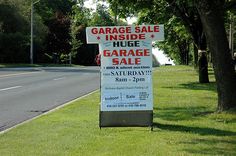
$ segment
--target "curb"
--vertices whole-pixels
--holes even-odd
[[[98,91],[99,89],[92,91],[84,95],[73,100],[58,106],[46,112],[32,118],[24,121],[16,125],[14,125],[14,126],[0,132],[0,135],[5,133],[22,125],[30,122],[45,115],[49,114],[56,111],[57,110],[61,109],[62,108],[71,104],[76,101],[86,97]]]

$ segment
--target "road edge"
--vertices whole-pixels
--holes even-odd
[[[86,97],[98,91],[100,89],[95,89],[97,90],[94,90],[82,96],[72,100],[56,107],[46,112],[32,118],[19,123],[19,124],[14,125],[14,126],[0,132],[0,135],[10,131],[11,130],[16,128],[20,126],[30,122],[45,115],[52,113],[60,109],[73,103],[76,101]]]

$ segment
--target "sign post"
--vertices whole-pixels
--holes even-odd
[[[99,127],[141,126],[148,126],[152,127],[153,121],[153,104],[152,81],[152,40],[164,40],[164,25],[141,25],[139,26],[125,26],[103,27],[89,27],[86,29],[87,43],[99,43],[99,49],[101,56],[101,101]]]

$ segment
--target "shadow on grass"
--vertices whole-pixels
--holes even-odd
[[[198,107],[194,106],[190,107],[176,107],[162,108],[158,108],[154,107],[154,109],[156,112],[154,114],[154,118],[160,118],[164,120],[174,121],[185,120],[193,120],[193,118],[195,118],[205,116],[215,112],[213,111],[209,111],[208,108],[199,106]]]
[[[164,88],[177,89],[182,89],[197,90],[201,90],[212,91],[216,92],[216,84],[215,82],[205,83],[191,82],[192,83],[180,84],[179,86],[175,87],[166,87]]]
[[[164,124],[158,123],[154,123],[153,126],[155,128],[159,128],[159,129],[171,131],[178,132],[193,133],[201,135],[205,135],[222,136],[236,136],[236,132],[228,131],[224,130],[220,130],[212,128],[207,128],[195,127],[179,125]]]
[[[180,144],[184,144],[187,146],[185,147],[189,147],[189,145],[196,145],[196,146],[200,143],[204,145],[202,148],[198,148],[192,149],[194,148],[185,148],[184,150],[192,154],[212,155],[236,155],[236,150],[233,150],[233,148],[236,144],[236,141],[232,139],[233,140],[216,139],[212,139],[208,138],[206,139],[194,139],[190,141],[182,142],[180,142]],[[227,148],[232,150],[226,150],[225,146],[226,147],[229,147]],[[217,146],[218,143],[222,144],[220,145],[222,146]]]

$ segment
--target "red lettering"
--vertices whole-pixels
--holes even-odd
[[[143,56],[143,50],[141,49],[137,49],[136,52],[136,56]]]
[[[119,33],[116,27],[113,28],[111,33],[114,34],[116,33],[117,35]]]
[[[111,32],[111,28],[106,28],[106,34],[112,33]]]
[[[145,34],[139,34],[139,40],[145,40]]]
[[[109,35],[111,37],[107,40],[113,41],[111,40],[118,40],[118,36],[116,35]]]
[[[127,34],[131,33],[131,27],[129,26],[127,27],[107,27],[103,28],[105,27],[96,28],[92,28],[91,32],[93,33],[91,34],[123,34],[127,33]]]
[[[159,32],[159,26],[155,25],[154,28],[154,32]]]
[[[141,58],[135,58],[135,64],[137,65],[141,64]]]
[[[91,32],[93,33],[91,34],[97,34],[98,32],[97,28],[92,28]]]
[[[148,31],[146,28],[146,26],[143,26],[141,32],[143,33],[147,33]]]
[[[115,35],[112,35],[113,34],[119,35],[116,37],[118,38],[122,38],[118,40],[132,40],[141,39],[139,38],[145,39],[145,33],[155,32],[159,32],[159,26],[157,25],[153,25],[155,26],[136,26],[135,29],[135,33],[139,33],[137,34],[130,34],[132,33],[131,28],[130,26],[124,27],[99,27],[101,28],[96,27],[91,29],[91,33],[94,34],[112,34],[108,36],[106,36],[107,41],[110,38],[116,38]],[[140,34],[141,32],[142,34],[142,35]],[[110,37],[111,36],[113,37]]]
[[[120,27],[119,29],[119,33],[125,33],[125,28],[124,27]]]
[[[112,61],[113,65],[119,65],[119,58],[113,58]]]
[[[106,57],[110,57],[111,53],[110,54],[110,50],[104,50],[103,52],[103,56]]]
[[[134,50],[133,49],[129,50],[129,51],[127,55],[130,56],[135,56]]]
[[[111,56],[119,56],[118,51],[117,50],[113,50]]]
[[[127,56],[126,50],[120,50],[120,56]]]
[[[100,28],[99,33],[100,34],[105,34],[105,33],[104,29]]]
[[[119,58],[113,58],[112,60],[112,64],[115,65],[140,65],[141,63],[141,58],[121,58],[119,61]]]
[[[126,28],[126,33],[131,33],[131,27],[129,26],[127,27]]]
[[[125,36],[126,35],[123,34],[119,35],[119,40],[125,40]]]
[[[143,54],[143,56],[150,56],[150,54],[149,49],[144,49]]]
[[[138,27],[135,27],[135,33],[140,33],[140,27],[136,26]]]
[[[120,65],[124,64],[125,66],[127,63],[126,58],[122,58],[120,62]]]
[[[156,26],[142,26],[138,27],[140,26],[135,27],[135,33],[148,33],[155,32],[159,32],[159,26],[155,25]]]
[[[111,41],[124,40],[145,40],[145,34],[118,34],[112,35],[112,34],[110,35],[106,35],[106,40],[109,41],[107,40]]]
[[[134,40],[138,39],[138,35],[136,34],[131,34],[130,36],[130,40]]]
[[[118,49],[120,50],[113,49],[115,50],[110,51],[112,50],[103,50],[103,56],[106,57],[122,56],[126,57],[133,56],[150,56],[150,52],[149,49],[134,49],[136,50],[132,49],[128,50],[124,49]]]

